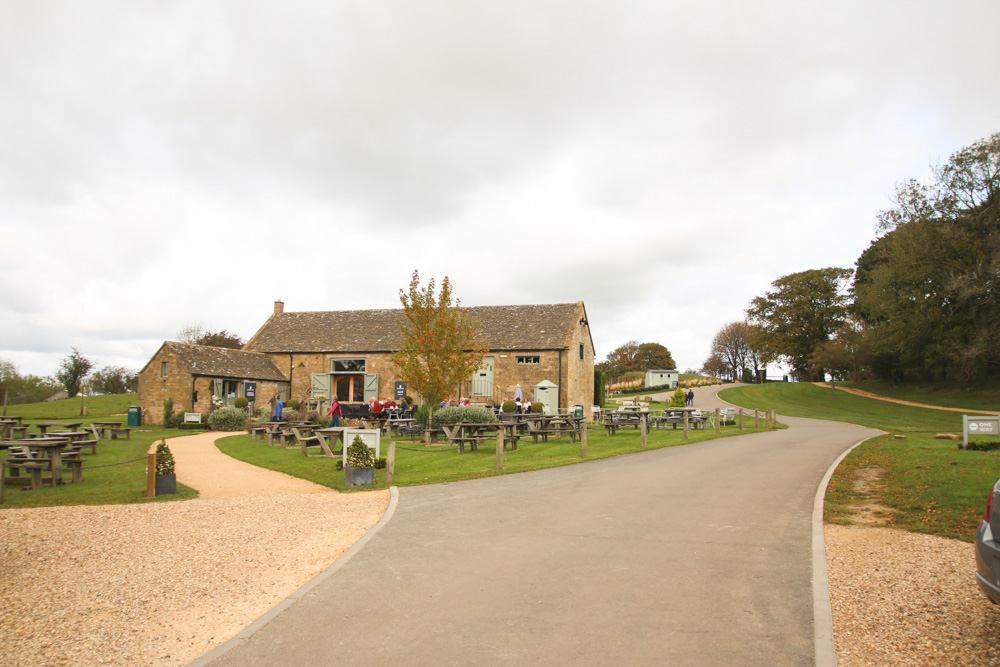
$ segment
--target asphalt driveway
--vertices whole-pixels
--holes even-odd
[[[875,431],[845,424],[789,418],[790,429],[617,457],[562,468],[460,483],[400,489],[398,506],[391,520],[344,566],[238,646],[213,661],[211,665],[446,664],[678,664],[800,665],[813,663],[812,501],[825,471],[844,450]],[[696,390],[696,406],[712,407],[714,392]]]

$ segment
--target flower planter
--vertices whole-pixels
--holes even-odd
[[[345,486],[374,485],[375,468],[372,465],[371,467],[345,467]]]
[[[171,494],[176,494],[176,474],[168,474],[166,475],[158,475],[155,479],[155,496]]]

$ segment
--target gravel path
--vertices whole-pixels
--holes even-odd
[[[974,546],[970,543],[886,528],[826,525],[825,536],[838,664],[844,667],[887,665],[1000,665],[1000,608],[994,606],[980,593],[974,579],[975,563]]]
[[[5,570],[0,599],[0,664],[93,665],[184,665],[227,640],[326,568],[382,517],[389,503],[389,490],[343,495],[320,486],[237,462],[219,453],[213,443],[217,433],[170,440],[180,480],[199,489],[201,497],[193,501],[135,505],[57,507],[0,510],[0,558]],[[200,477],[191,470],[203,465]],[[239,476],[238,489],[229,482]]]

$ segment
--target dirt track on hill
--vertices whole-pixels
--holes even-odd
[[[975,410],[971,409],[946,407],[897,399],[876,394],[853,388],[836,386],[832,387],[827,383],[823,382],[813,382],[817,386],[831,388],[853,394],[877,400],[899,404],[932,409],[973,414],[981,414],[996,415],[998,411]]]

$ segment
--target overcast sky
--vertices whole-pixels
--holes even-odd
[[[996,0],[897,1],[505,1],[131,2],[0,0],[0,356],[29,374],[51,375],[73,346],[100,365],[143,366],[162,342],[190,323],[251,337],[281,298],[287,311],[395,308],[415,268],[424,279],[449,277],[464,306],[585,301],[599,360],[629,339],[668,346],[681,370],[700,367],[720,326],[743,318],[746,305],[783,274],[831,266],[850,267],[874,237],[876,211],[889,207],[898,181],[929,178],[931,165],[1000,128],[1000,77],[996,53],[1000,6]]]

